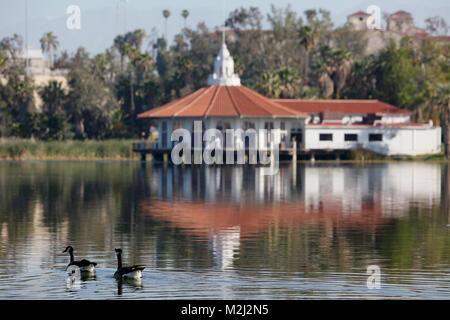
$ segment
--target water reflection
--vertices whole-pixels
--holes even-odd
[[[120,297],[123,293],[123,287],[124,285],[129,287],[135,290],[139,290],[143,288],[142,284],[142,280],[140,279],[121,278],[116,280],[117,286],[117,293]]]
[[[325,164],[281,166],[279,176],[263,176],[260,168],[243,166],[228,167],[188,167],[140,166],[134,163],[28,163],[0,162],[0,297],[77,298],[145,297],[150,298],[200,298],[204,297],[239,298],[357,297],[368,294],[365,285],[365,267],[375,263],[383,269],[386,284],[375,296],[382,297],[411,296],[448,297],[450,285],[449,227],[450,171],[448,166],[433,163],[345,164]],[[99,263],[96,279],[82,279],[77,289],[65,297],[63,272],[68,258],[60,253],[68,244],[76,244],[77,256],[89,257]],[[116,266],[114,247],[123,247],[126,263],[147,265],[142,283],[134,284],[111,281]]]

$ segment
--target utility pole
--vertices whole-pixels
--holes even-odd
[[[225,16],[225,0],[223,0],[222,3],[222,21],[223,25],[222,36],[222,45],[226,44],[225,43],[225,29],[226,25]]]
[[[124,33],[128,32],[127,31],[127,6],[128,0],[124,0],[125,4],[124,5],[124,30],[125,28]]]
[[[28,0],[25,0],[25,55],[26,67],[25,76],[28,77],[29,73],[29,65],[28,46]]]

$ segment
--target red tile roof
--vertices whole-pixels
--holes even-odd
[[[358,127],[356,128],[363,127],[417,127],[429,127],[429,124],[421,123],[378,123],[374,124],[366,123],[357,123],[347,124],[340,122],[323,122],[321,123],[310,123],[306,125],[309,127]]]
[[[286,107],[244,86],[208,86],[200,89],[186,96],[171,102],[165,105],[145,112],[138,115],[139,118],[154,118],[177,117],[209,117],[209,116],[222,117],[308,117],[303,112]]]
[[[362,11],[358,11],[356,12],[355,12],[349,15],[349,17],[352,16],[369,16],[371,15],[367,13]]]
[[[412,112],[402,109],[396,107],[378,100],[311,100],[289,99],[276,99],[275,102],[291,109],[310,114],[315,114],[322,113],[326,111],[330,112],[350,114],[389,114],[410,115]]]
[[[441,40],[448,41],[450,40],[450,36],[433,36],[432,38],[437,40]]]
[[[411,15],[410,13],[402,10],[398,10],[400,11],[397,11],[391,14],[391,16],[398,15]]]

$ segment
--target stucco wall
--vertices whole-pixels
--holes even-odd
[[[192,132],[193,124],[194,121],[203,121],[206,130],[212,128],[217,128],[219,120],[224,124],[229,122],[231,129],[242,129],[245,121],[254,123],[255,130],[264,129],[266,122],[273,122],[273,129],[280,129],[282,121],[284,124],[285,130],[280,130],[280,135],[274,134],[274,143],[280,143],[283,135],[285,136],[284,141],[286,147],[290,147],[290,133],[293,128],[300,129],[304,127],[304,119],[288,118],[221,118],[215,117],[213,118],[183,118],[175,119],[171,118],[159,119],[158,124],[158,128],[160,140],[158,144],[159,148],[171,148],[172,144],[170,136],[174,128],[174,124],[181,123],[182,127]],[[258,132],[258,144],[259,148],[264,148],[266,139],[265,140],[263,132]],[[167,135],[163,135],[162,128],[162,123],[166,121],[167,127]],[[164,137],[166,141],[165,146],[163,142]]]
[[[386,155],[413,155],[437,153],[440,152],[441,144],[441,127],[425,127],[421,128],[407,127],[366,127],[362,128],[352,127],[315,127],[307,126],[305,133],[305,143],[304,147],[307,149],[341,149],[362,148]],[[326,133],[333,134],[333,141],[320,141],[319,137],[321,133]],[[358,141],[344,141],[344,134],[358,134]],[[369,134],[374,133],[382,134],[382,141],[369,141]]]

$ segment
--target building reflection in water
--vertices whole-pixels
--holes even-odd
[[[441,197],[441,169],[440,165],[421,163],[392,163],[365,166],[324,164],[289,166],[281,167],[278,176],[263,176],[261,168],[236,166],[237,167],[154,167],[147,178],[156,183],[149,183],[149,197],[141,199],[139,203],[141,214],[168,222],[187,233],[208,240],[217,266],[224,270],[232,266],[235,255],[239,250],[240,242],[253,234],[263,232],[273,226],[288,227],[294,224],[323,224],[328,231],[332,225],[344,225],[363,230],[372,230],[402,216],[408,215],[411,204],[420,202],[422,206],[430,206]]]
[[[366,294],[366,265],[377,264],[389,275],[385,279],[389,285],[382,288],[384,297],[404,297],[405,292],[412,297],[448,297],[450,198],[450,168],[448,164],[411,162],[358,164],[354,163],[326,163],[282,165],[277,176],[264,176],[258,167],[248,166],[197,167],[167,166],[142,166],[138,163],[0,162],[0,298],[47,298],[56,299],[81,295],[91,298],[110,298],[122,293],[126,297],[140,298],[173,297],[255,298],[330,297],[330,292],[341,298],[349,294]],[[76,258],[95,259],[99,266],[96,279],[82,280],[82,290],[68,290],[66,285],[68,256],[61,251],[69,244],[74,245]],[[142,264],[147,267],[142,286],[116,282],[112,276],[117,264],[114,248],[124,248],[124,260],[129,264]]]

